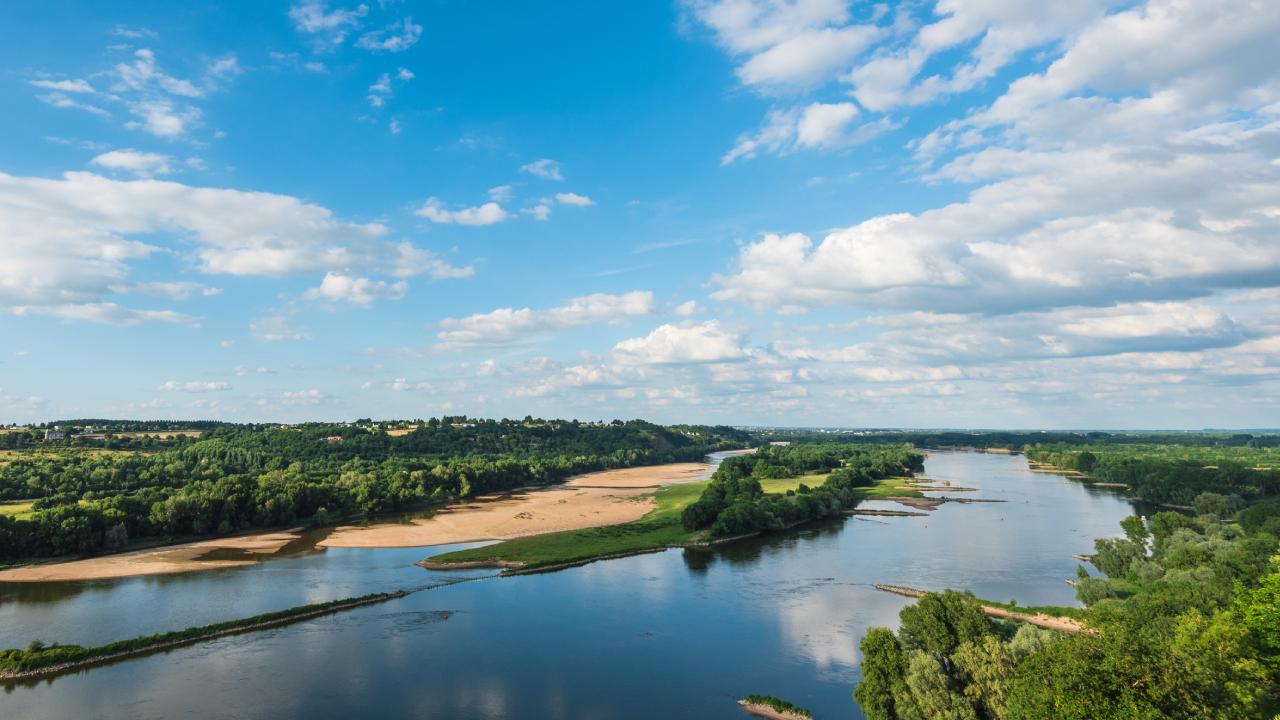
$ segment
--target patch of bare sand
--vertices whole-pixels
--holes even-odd
[[[604,471],[576,476],[560,486],[481,497],[467,504],[448,507],[428,518],[415,519],[405,522],[339,527],[317,545],[324,547],[412,547],[491,540],[503,540],[540,534],[618,524],[637,520],[655,507],[651,494],[657,487],[706,479],[711,469],[709,465],[698,463],[678,463],[665,465]]]
[[[38,582],[95,580],[158,574],[169,574],[252,564],[266,556],[276,553],[289,543],[301,537],[296,531],[285,531],[225,538],[182,544],[67,562],[35,565],[0,571],[0,582]],[[245,556],[235,559],[202,559],[219,551],[240,551]]]
[[[466,504],[446,508],[430,518],[394,523],[339,527],[318,546],[343,547],[409,547],[517,537],[543,533],[623,523],[638,519],[655,506],[650,494],[660,486],[706,479],[712,467],[701,463],[678,463],[666,465],[624,469],[579,475],[556,487],[477,498]],[[68,562],[41,564],[0,571],[0,582],[35,582],[91,580],[196,571],[252,564],[281,550],[285,545],[301,537],[295,531],[255,534],[168,546]]]
[[[575,476],[566,481],[565,485],[576,487],[606,487],[610,488],[639,487],[651,488],[705,479],[710,475],[712,467],[704,463],[675,463],[665,465],[608,470]]]

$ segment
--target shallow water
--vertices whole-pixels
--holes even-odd
[[[777,695],[812,710],[817,718],[861,718],[849,695],[857,680],[857,641],[868,627],[893,624],[907,599],[873,590],[870,583],[885,582],[929,589],[968,588],[981,597],[1031,604],[1073,604],[1074,553],[1091,551],[1093,537],[1119,534],[1118,521],[1134,511],[1131,504],[1113,491],[1091,489],[1057,475],[1028,472],[1023,457],[934,451],[926,461],[925,476],[978,490],[956,496],[1001,499],[1007,503],[945,504],[927,517],[856,517],[710,551],[678,550],[602,562],[550,574],[497,578],[488,570],[430,572],[412,564],[443,549],[326,549],[245,567],[189,574],[90,582],[0,586],[0,647],[23,646],[31,639],[89,644],[212,622],[313,602],[399,588],[432,587],[403,599],[259,633],[230,637],[25,686],[9,687],[0,697],[0,718],[343,718],[379,716],[441,718],[742,718],[734,700],[750,692]],[[881,500],[863,507],[903,508]]]

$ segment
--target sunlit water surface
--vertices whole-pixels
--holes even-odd
[[[326,549],[245,567],[158,577],[74,583],[0,584],[0,647],[25,646],[31,639],[90,644],[215,622],[303,604],[400,588],[432,588],[398,600],[268,631],[230,637],[24,686],[8,687],[0,696],[0,718],[272,718],[404,717],[454,719],[509,718],[742,718],[734,700],[748,693],[774,694],[812,710],[817,718],[861,718],[849,695],[858,680],[858,640],[869,626],[893,626],[907,600],[869,587],[882,582],[932,589],[965,588],[982,597],[1031,604],[1073,604],[1073,553],[1090,551],[1094,537],[1118,534],[1118,521],[1134,511],[1129,501],[1111,491],[1091,489],[1054,474],[1029,472],[1022,456],[933,451],[926,462],[926,476],[979,490],[961,495],[1007,502],[944,505],[927,517],[856,517],[712,551],[675,550],[608,561],[550,574],[497,578],[488,570],[431,572],[413,563],[443,549]],[[863,508],[906,509],[881,500]]]

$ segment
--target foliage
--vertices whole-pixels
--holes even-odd
[[[1086,473],[1091,481],[1124,484],[1134,497],[1145,501],[1190,507],[1199,501],[1198,512],[1216,514],[1220,517],[1229,517],[1245,504],[1280,495],[1280,447],[1268,441],[1265,446],[1225,444],[1164,444],[1145,442],[1127,444],[1079,445],[1034,443],[1023,449],[1029,460],[1062,469]]]
[[[757,433],[762,441],[786,441],[794,443],[891,444],[910,444],[916,447],[931,448],[1018,450],[1025,446],[1041,444],[1079,448],[1084,452],[1117,445],[1147,444],[1151,446],[1180,447],[1196,453],[1200,448],[1239,449],[1249,452],[1260,449],[1280,449],[1280,434],[1273,433],[1259,434],[1224,432],[1171,433],[1090,431],[1086,432],[1008,431],[976,430],[962,431],[839,430],[769,429]],[[1273,453],[1271,466],[1275,468],[1277,455]]]
[[[1269,718],[1276,712],[1280,682],[1280,566],[1276,536],[1219,518],[1219,509],[1203,503],[1209,511],[1195,518],[1166,511],[1145,522],[1135,517],[1121,522],[1126,537],[1099,540],[1092,562],[1104,575],[1095,578],[1082,569],[1077,594],[1089,607],[1083,618],[1095,631],[1064,636],[1023,626],[1011,638],[1004,623],[981,622],[972,599],[955,593],[929,594],[902,612],[898,636],[885,629],[872,629],[863,640],[863,679],[854,694],[870,720],[933,718],[1142,718]]]
[[[110,550],[139,539],[219,534],[305,522],[327,522],[353,515],[396,512],[436,502],[522,486],[550,484],[574,474],[610,468],[700,459],[709,452],[741,447],[751,440],[745,433],[726,427],[683,426],[663,427],[640,421],[588,424],[575,421],[432,419],[392,435],[380,424],[211,425],[198,440],[177,437],[154,452],[108,452],[67,447],[50,452],[21,452],[0,467],[0,498],[32,500],[30,517],[0,516],[0,561]]]
[[[668,486],[660,489],[654,495],[657,507],[639,520],[616,525],[535,535],[470,549],[441,554],[430,558],[431,562],[517,562],[529,569],[582,561],[603,556],[640,551],[688,542],[691,538],[681,525],[680,518],[682,510],[698,498],[710,481],[702,481]]]
[[[683,511],[682,522],[686,530],[692,532],[708,528],[712,537],[724,537],[780,529],[818,518],[834,516],[856,505],[861,496],[854,489],[870,486],[882,478],[908,475],[922,466],[923,456],[905,445],[844,445],[825,443],[762,447],[754,454],[728,458],[720,465],[701,498]],[[829,471],[822,486],[787,495],[767,494],[762,490],[761,479],[798,476],[815,471]]]
[[[972,595],[947,591],[926,594],[914,605],[903,609],[898,636],[883,627],[870,630],[861,643],[863,679],[853,694],[869,720],[931,720],[936,717],[963,720],[1007,717],[1007,678],[1019,657],[1038,645],[1040,630],[1027,625],[1008,643],[998,632],[1000,628],[985,615]]]
[[[812,714],[807,710],[797,706],[789,702],[772,696],[755,694],[751,694],[743,698],[743,702],[748,704],[768,707],[780,713],[785,713],[796,716],[806,718],[812,718]]]
[[[654,493],[657,507],[638,521],[610,526],[537,535],[430,557],[431,562],[516,562],[529,569],[583,561],[605,556],[700,542],[712,534],[720,513],[701,520],[699,528],[689,528],[690,508],[714,496],[721,499],[731,497],[740,508],[726,514],[720,531],[732,536],[738,528],[758,529],[753,523],[763,521],[772,524],[781,516],[792,524],[799,519],[791,507],[815,507],[813,503],[827,503],[831,490],[822,490],[836,477],[835,485],[846,488],[855,502],[860,498],[885,494],[914,495],[919,493],[892,489],[899,482],[888,479],[868,487],[847,488],[847,478],[860,476],[866,468],[860,460],[855,467],[841,468],[842,458],[877,458],[867,466],[882,469],[898,467],[891,464],[881,467],[886,458],[906,454],[909,465],[918,462],[912,453],[899,446],[836,448],[827,444],[821,447],[763,448],[771,466],[788,466],[776,458],[795,459],[790,471],[797,475],[788,479],[759,479],[750,474],[755,465],[743,456],[726,459],[712,481],[679,484],[663,488]],[[824,475],[799,475],[835,466],[836,470],[826,475],[824,485],[804,493],[795,492],[803,485],[824,479]],[[755,514],[757,510],[770,514],[763,517]]]

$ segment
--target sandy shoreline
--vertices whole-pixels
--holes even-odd
[[[253,564],[277,552],[301,536],[299,530],[265,533],[166,546],[74,561],[34,565],[0,571],[0,582],[44,582],[109,579],[145,575],[167,574]],[[202,559],[219,551],[239,551],[245,556],[238,559]]]
[[[706,479],[712,467],[704,463],[677,463],[664,465],[609,470],[576,476],[559,485],[476,498],[466,503],[448,507],[429,518],[336,528],[316,547],[387,548],[410,547],[490,540],[501,540],[530,535],[624,523],[638,519],[656,506],[650,495],[661,486]],[[97,580],[198,571],[254,564],[282,550],[286,545],[301,538],[301,528],[185,543],[72,561],[33,565],[0,571],[0,582],[44,582]]]
[[[737,701],[744,711],[754,716],[766,718],[770,720],[812,720],[810,715],[787,711],[779,711],[768,705],[760,703],[753,703],[744,699]]]
[[[477,498],[473,502],[445,508],[431,517],[402,522],[339,527],[317,545],[323,547],[412,547],[492,540],[505,540],[539,534],[625,523],[638,519],[656,507],[651,495],[658,487],[704,479],[710,471],[710,466],[702,463],[679,463],[666,465],[603,471],[573,477],[563,484],[543,489]]]
[[[1020,621],[1048,629],[1071,633],[1080,633],[1095,634],[1097,629],[1088,627],[1081,621],[1074,618],[1049,615],[1041,613],[1023,613],[987,604],[978,599],[979,607],[989,616]],[[878,590],[907,597],[918,598],[922,597],[926,591],[901,586],[876,583],[872,586]]]

